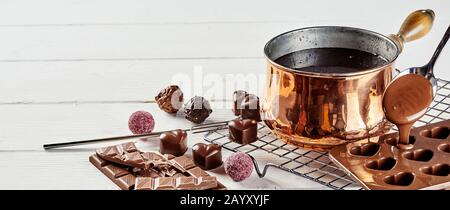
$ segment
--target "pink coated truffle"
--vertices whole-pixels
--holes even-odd
[[[248,154],[241,152],[236,152],[227,158],[224,164],[225,171],[233,180],[237,182],[242,181],[249,177],[252,174],[253,170],[253,163],[252,159]]]
[[[131,115],[129,119],[128,124],[130,131],[134,134],[141,134],[150,133],[154,130],[155,122],[153,117],[149,112],[141,111],[136,111]]]

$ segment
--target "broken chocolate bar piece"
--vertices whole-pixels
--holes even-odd
[[[168,157],[156,152],[144,152],[138,151],[134,143],[130,142],[114,146],[111,146],[99,149],[96,152],[98,156],[105,160],[113,162],[117,164],[128,166],[135,168],[140,168],[145,169],[150,167],[150,165],[158,165],[162,161],[167,161]]]
[[[179,156],[181,157],[177,157],[169,161],[172,165],[174,167],[179,170],[179,171],[183,173],[187,170],[192,168],[195,167],[193,160],[185,156]]]
[[[97,155],[93,155],[89,157],[89,161],[106,176],[118,186],[123,190],[129,190],[134,188],[134,182],[132,183],[131,181],[133,174],[132,174],[124,168],[120,167],[120,166],[102,159]]]
[[[195,167],[193,168],[192,168],[188,170],[187,171],[188,174],[193,177],[197,178],[209,176],[209,174],[200,168],[199,167]]]
[[[221,146],[217,144],[209,144],[199,143],[195,145],[194,145],[192,149],[193,159],[195,164],[201,168],[205,170],[210,170],[219,167],[223,163],[222,161]]]
[[[241,144],[248,144],[256,141],[257,139],[257,122],[253,120],[247,119],[242,120],[238,119],[231,121],[228,123],[229,131],[229,139],[234,142]]]
[[[99,149],[96,151],[97,155],[101,157],[102,159],[113,162],[119,164],[134,167],[146,168],[146,164],[145,161],[141,155],[137,150],[133,142],[128,142],[130,143],[126,143],[114,146],[111,146]]]

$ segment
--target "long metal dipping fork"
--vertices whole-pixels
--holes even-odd
[[[103,142],[108,142],[122,140],[132,138],[136,138],[145,137],[149,138],[153,137],[157,137],[163,133],[172,131],[174,130],[169,130],[165,131],[162,131],[145,134],[139,134],[120,136],[103,138],[83,140],[79,141],[66,142],[60,143],[44,144],[43,147],[46,150],[66,147],[82,145],[98,143]],[[205,124],[192,126],[191,128],[185,129],[180,129],[187,132],[197,133],[200,133],[212,131],[218,129],[227,125],[229,121],[223,121],[221,122],[209,123]]]

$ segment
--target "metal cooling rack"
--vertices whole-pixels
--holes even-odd
[[[228,137],[228,129],[221,129],[210,132],[205,135],[204,139],[209,142],[219,144],[224,148],[233,152],[240,151],[245,152],[251,156],[255,165],[256,171],[259,177],[264,177],[268,169],[272,167],[280,169],[294,174],[316,182],[336,190],[361,189],[363,188],[358,184],[328,158],[328,153],[302,149],[291,145],[286,144],[280,140],[264,125],[260,122],[258,129],[258,141],[245,145],[241,145],[230,141]],[[438,79],[438,90],[435,98],[427,112],[414,126],[420,126],[445,120],[450,118],[450,81]],[[262,161],[253,158],[261,154],[271,157]],[[263,166],[261,172],[259,165]]]

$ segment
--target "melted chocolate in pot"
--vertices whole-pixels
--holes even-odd
[[[367,52],[354,49],[340,48],[312,48],[293,52],[285,55],[275,60],[276,63],[289,68],[301,71],[321,73],[347,73],[360,71],[382,66],[388,64],[388,60],[378,55]]]
[[[425,77],[413,74],[408,74],[395,79],[388,87],[385,92],[383,98],[383,106],[387,119],[398,127],[399,133],[399,147],[401,148],[408,144],[410,129],[415,122],[424,115],[428,107],[431,103],[433,99],[432,85]]]

